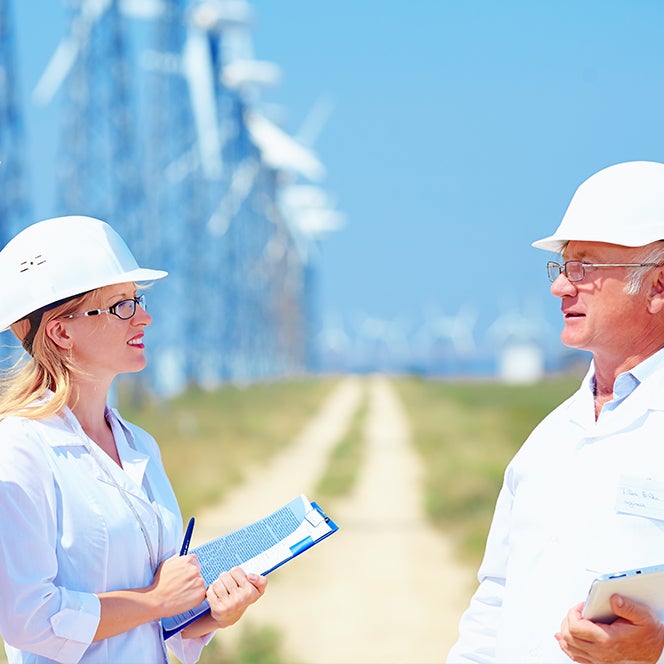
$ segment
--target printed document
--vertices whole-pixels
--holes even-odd
[[[245,572],[265,575],[277,568],[336,531],[338,527],[315,502],[311,502],[302,494],[277,511],[245,527],[213,540],[191,550],[197,556],[207,588],[223,572],[239,565]],[[209,606],[206,600],[197,607],[181,614],[162,620],[163,635],[167,638],[209,611]]]

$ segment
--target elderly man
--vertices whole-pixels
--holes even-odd
[[[618,595],[611,596],[611,606],[618,620],[607,625],[582,618],[583,603],[593,579],[601,574],[664,563],[664,253],[664,163],[631,162],[614,165],[595,174],[578,188],[555,234],[534,243],[535,247],[562,254],[561,262],[547,263],[552,295],[560,298],[563,321],[562,342],[570,347],[590,351],[594,357],[579,390],[538,425],[507,468],[478,575],[479,586],[460,622],[459,638],[448,657],[448,662],[651,662],[664,661],[664,619],[647,606]],[[624,497],[634,492],[649,497],[644,501],[630,501]]]

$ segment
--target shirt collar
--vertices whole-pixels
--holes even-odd
[[[664,347],[647,358],[630,370],[622,373],[618,375],[614,383],[613,390],[613,401],[622,401],[627,397],[643,382],[650,378],[662,364],[664,357]],[[594,394],[596,383],[595,369],[593,360],[587,376],[586,384],[588,389]]]

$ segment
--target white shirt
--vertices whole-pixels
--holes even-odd
[[[180,510],[165,472],[156,441],[141,429],[123,421],[116,412],[107,408],[107,418],[112,427],[123,469],[118,466],[86,435],[70,410],[44,421],[12,417],[0,421],[0,633],[5,641],[9,663],[82,662],[136,664],[156,664],[168,661],[158,620],[108,639],[92,643],[100,618],[99,592],[148,586],[154,577],[146,537],[152,548],[155,562],[178,553],[183,531]],[[197,661],[205,639],[182,639],[180,634],[168,640],[168,644],[185,664]],[[161,528],[161,557],[158,552]]]
[[[664,563],[664,351],[660,351],[616,381],[613,403],[606,405],[595,422],[593,393],[594,369],[592,365],[579,390],[541,422],[509,464],[504,477],[478,578],[480,584],[460,622],[459,639],[449,654],[447,662],[547,662],[569,662],[554,637],[569,609],[585,599],[592,581],[599,574]],[[646,511],[624,499],[625,491],[642,491],[645,487],[650,493]]]

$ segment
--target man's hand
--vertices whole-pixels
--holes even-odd
[[[564,653],[574,661],[584,664],[595,664],[656,663],[664,647],[664,627],[656,615],[649,607],[616,594],[611,597],[611,608],[618,617],[611,625],[592,622],[581,617],[583,603],[571,608],[561,626],[561,631],[555,637]]]

